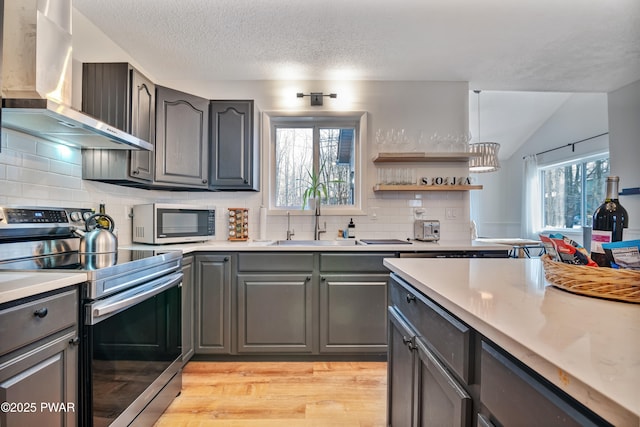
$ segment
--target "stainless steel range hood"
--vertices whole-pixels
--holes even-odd
[[[22,0],[4,2],[4,16],[2,84],[2,127],[19,131],[51,141],[67,145],[89,149],[153,150],[152,144],[116,128],[70,107],[71,101],[71,63],[72,59],[71,28],[71,0]]]

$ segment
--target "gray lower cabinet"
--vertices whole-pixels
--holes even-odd
[[[0,411],[0,425],[9,427],[34,425],[51,426],[77,426],[78,402],[77,398],[78,378],[78,293],[76,288],[20,302],[16,305],[6,305],[0,308],[0,334],[3,338],[0,347],[0,399],[7,407]]]
[[[414,426],[465,426],[476,425],[481,427],[502,426],[609,426],[605,421],[529,368],[397,276],[392,274],[389,286],[388,415],[388,424],[395,427]]]
[[[209,176],[209,112],[209,100],[161,86],[156,86],[156,136],[155,151],[156,155],[154,180],[159,185],[164,185],[168,187],[184,187],[208,190]]]
[[[432,352],[424,341],[419,337],[419,333],[406,322],[395,308],[389,307],[389,357],[388,361],[389,381],[388,425],[396,426],[470,426],[472,402],[470,396]]]
[[[254,100],[242,100],[224,101],[212,100],[209,105],[210,113],[211,146],[210,175],[210,190],[258,190],[259,163],[258,144],[254,144]]]
[[[195,279],[196,323],[195,354],[231,354],[232,300],[232,272],[233,256],[229,254],[195,255]]]
[[[83,63],[82,88],[82,111],[150,143],[155,144],[155,85],[128,63]],[[83,164],[83,178],[133,186],[146,186],[152,183],[155,157],[153,152],[141,150],[84,150],[82,158]]]
[[[195,352],[195,289],[194,290],[195,282],[194,256],[191,255],[183,257],[182,264],[182,271],[183,275],[181,295],[182,329],[181,335],[182,355],[182,361],[184,366],[193,356]]]
[[[313,315],[314,309],[312,274],[282,274],[265,273],[263,274],[238,274],[237,279],[238,311],[238,353],[311,353],[313,349]]]

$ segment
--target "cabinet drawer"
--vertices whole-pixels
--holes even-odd
[[[312,272],[314,265],[314,253],[240,253],[238,256],[238,271],[245,272]]]
[[[76,289],[26,302],[0,311],[0,334],[3,338],[0,342],[0,354],[4,354],[45,337],[51,334],[76,324],[78,315],[78,298]]]
[[[466,325],[418,292],[409,285],[392,276],[390,283],[390,300],[416,329],[418,333],[448,366],[452,370],[465,382],[469,385],[471,378],[471,350],[472,330]]]
[[[483,341],[481,350],[480,399],[500,425],[537,426],[603,426],[608,424],[568,396],[563,396],[559,389],[556,393],[551,384],[546,384],[533,373],[526,370],[493,346]]]
[[[353,272],[388,273],[389,271],[383,264],[383,258],[396,258],[395,253],[320,253],[320,271],[325,272]]]

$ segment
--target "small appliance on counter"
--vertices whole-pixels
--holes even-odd
[[[133,243],[162,244],[196,242],[209,240],[215,238],[215,208],[183,204],[154,203],[150,204],[138,205],[133,206],[133,216],[132,239]]]
[[[434,242],[440,240],[440,222],[437,220],[429,220],[419,219],[414,221],[414,236],[415,240],[423,241],[427,241]]]

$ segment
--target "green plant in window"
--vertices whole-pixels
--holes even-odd
[[[318,204],[322,198],[326,199],[328,197],[328,193],[326,183],[322,179],[325,167],[324,163],[320,168],[317,174],[314,172],[307,169],[306,171],[308,176],[306,181],[307,186],[303,193],[303,200],[302,209],[305,209],[309,200],[314,199],[318,200]],[[332,183],[341,183],[344,181],[338,180],[326,181]]]

